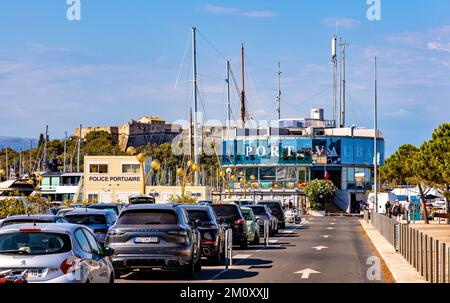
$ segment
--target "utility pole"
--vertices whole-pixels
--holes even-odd
[[[67,151],[67,130],[65,133],[64,150],[64,155],[63,172],[65,173],[67,172],[66,167]]]
[[[376,213],[380,212],[379,211],[378,206],[378,150],[377,146],[378,128],[378,94],[377,71],[377,57],[375,57],[374,64],[374,77],[375,81],[374,92],[374,185],[375,201]]]
[[[44,140],[44,147],[43,158],[42,171],[45,172],[47,168],[47,149],[48,131],[48,126],[47,124]]]
[[[227,92],[227,120],[226,124],[227,128],[227,132],[230,130],[231,126],[231,103],[230,84],[230,62],[231,61],[227,60],[226,65],[226,74]]]
[[[242,42],[241,49],[242,71],[242,83],[241,102],[241,115],[242,127],[245,128],[246,112],[246,107],[245,100],[246,102],[245,83],[245,54],[244,45]]]
[[[197,54],[196,35],[196,31],[197,31],[196,27],[192,27],[192,44],[193,66],[193,88],[194,110],[194,115],[193,119],[194,127],[194,156],[196,164],[200,165],[200,161],[198,141],[199,136],[198,131],[198,94],[197,71]],[[199,176],[198,172],[194,172],[194,185],[197,186],[199,181]]]
[[[340,97],[341,101],[340,108],[341,112],[340,113],[340,128],[344,128],[346,124],[346,47],[350,45],[348,44],[340,38],[341,56],[341,93]]]
[[[332,40],[332,51],[333,71],[333,119],[334,127],[338,126],[337,125],[337,36],[335,35]]]
[[[281,87],[281,74],[282,76],[281,68],[281,64],[279,61],[278,66],[278,85],[277,102],[277,106],[278,120],[281,120],[281,94],[282,96]]]
[[[78,142],[77,159],[77,172],[80,173],[80,160],[81,150],[82,134],[82,125],[80,125],[79,132]]]

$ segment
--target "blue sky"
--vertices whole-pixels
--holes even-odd
[[[275,118],[275,107],[277,62],[281,61],[283,72],[283,118],[306,116],[312,107],[323,107],[331,119],[331,87],[330,42],[338,23],[338,31],[351,45],[347,51],[348,123],[368,127],[372,126],[373,74],[373,56],[379,56],[380,98],[380,127],[385,135],[388,154],[404,143],[418,144],[428,139],[433,129],[450,118],[450,2],[446,0],[422,1],[402,1],[382,0],[382,20],[371,22],[366,18],[367,0],[265,1],[246,0],[235,1],[81,0],[81,21],[69,22],[66,17],[66,0],[13,0],[0,3],[0,105],[2,109],[0,135],[35,137],[49,124],[51,137],[63,137],[65,129],[71,134],[78,125],[117,125],[145,115],[161,116],[170,122],[187,118],[187,111],[192,101],[190,86],[190,48],[183,60],[191,26],[196,25],[201,33],[231,61],[234,72],[239,78],[240,42],[246,42],[248,69],[247,75],[249,107],[257,120]],[[198,44],[201,100],[208,119],[224,120],[225,114],[224,61],[201,35]],[[238,97],[233,93],[233,110],[238,113]]]

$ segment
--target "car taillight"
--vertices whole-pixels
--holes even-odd
[[[243,219],[238,219],[234,221],[234,224],[237,225],[244,225],[245,224],[245,220]]]
[[[65,274],[69,273],[80,269],[81,259],[77,257],[72,256],[63,261],[60,266],[60,270]]]

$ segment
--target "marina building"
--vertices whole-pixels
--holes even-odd
[[[124,156],[86,156],[84,159],[84,184],[83,189],[85,199],[92,203],[127,202],[130,196],[141,194],[142,182],[142,175],[139,162],[134,157]],[[155,178],[148,178],[146,189],[147,193],[154,196],[157,203],[163,203],[168,201],[171,195],[181,195],[181,186],[160,186]],[[200,200],[206,200],[211,199],[211,189],[203,186],[193,187],[188,186],[185,191]],[[150,166],[151,160],[149,159],[146,164],[146,172],[150,171]]]
[[[279,199],[287,202],[291,201],[297,204],[304,203],[304,189],[312,180],[319,179],[324,180],[326,175],[338,189],[333,201],[342,211],[351,212],[358,212],[361,202],[366,201],[368,192],[372,191],[374,171],[374,154],[375,130],[356,127],[345,128],[335,128],[333,121],[324,120],[323,109],[314,109],[310,118],[280,120],[278,127],[235,129],[225,134],[222,143],[221,165],[225,168],[232,168],[234,173],[243,172],[248,180],[253,176],[258,187],[247,190],[256,199]],[[377,139],[378,161],[379,165],[384,165],[384,141],[382,133],[377,131]],[[240,182],[232,184],[234,195],[242,196],[244,191]],[[222,196],[226,193],[214,193]]]

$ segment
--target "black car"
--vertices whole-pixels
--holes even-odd
[[[31,223],[41,224],[44,223],[69,223],[69,222],[66,218],[54,215],[19,215],[15,216],[11,216],[7,218],[0,221],[0,228],[11,225],[13,225]]]
[[[184,206],[188,213],[190,220],[199,220],[200,222],[198,228],[201,235],[201,241],[202,255],[217,264],[220,264],[223,255],[225,251],[225,230],[222,219],[218,219],[210,206],[200,206],[188,205]]]
[[[285,229],[285,217],[282,204],[281,201],[273,200],[268,200],[266,201],[259,201],[258,200],[257,205],[265,205],[271,210],[273,215],[278,219],[278,227],[281,229]]]
[[[117,217],[119,215],[121,210],[124,206],[124,204],[114,203],[105,203],[103,204],[94,204],[88,205],[88,208],[100,210],[113,210]]]
[[[123,209],[115,225],[110,228],[106,240],[106,246],[114,249],[114,254],[111,258],[117,277],[125,273],[138,269],[142,271],[156,269],[181,271],[186,277],[192,279],[196,273],[201,271],[201,253],[200,234],[197,228],[198,221],[190,220],[186,211],[181,205],[161,204],[142,204],[138,205],[131,205]]]
[[[257,219],[258,218],[259,219],[260,231],[261,234],[264,234],[264,226],[266,221],[268,222],[269,230],[269,236],[273,236],[278,233],[278,219],[274,216],[272,214],[271,210],[265,205],[249,205],[251,206],[247,206],[247,207],[252,209]]]
[[[247,233],[246,222],[244,217],[241,211],[239,206],[233,203],[215,203],[211,205],[217,217],[223,220],[224,223],[228,225],[232,229],[233,235],[233,245],[239,245],[241,249],[246,249],[248,244],[247,239]]]

